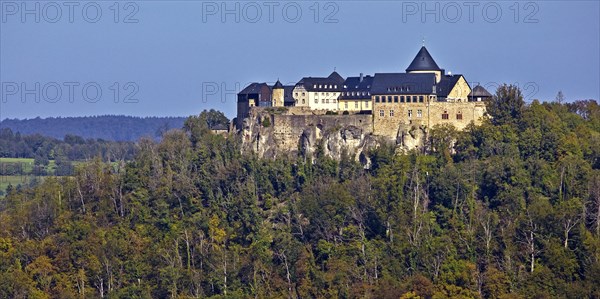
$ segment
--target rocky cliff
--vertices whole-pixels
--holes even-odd
[[[418,127],[400,127],[395,140],[373,135],[372,115],[327,115],[285,108],[255,108],[250,111],[248,118],[244,119],[242,129],[239,133],[242,139],[242,151],[246,153],[255,152],[259,157],[272,158],[280,156],[311,156],[320,148],[324,154],[334,159],[339,160],[344,152],[368,167],[370,162],[365,153],[379,146],[385,141],[396,145],[399,152],[421,147],[425,139],[426,129]]]

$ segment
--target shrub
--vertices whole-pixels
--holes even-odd
[[[270,126],[271,125],[270,118],[271,117],[264,117],[262,122],[262,126],[265,127],[265,128]]]

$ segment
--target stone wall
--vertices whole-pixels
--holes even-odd
[[[242,140],[242,151],[256,153],[262,157],[276,157],[282,155],[312,154],[321,145],[326,155],[336,159],[340,158],[342,151],[346,151],[358,159],[364,148],[372,145],[373,124],[371,115],[334,115],[314,114],[300,114],[301,109],[276,109],[254,108],[249,111],[249,117],[244,120],[243,128],[240,133]]]
[[[396,139],[400,135],[400,130],[411,126],[418,127],[431,128],[436,125],[445,124],[450,124],[455,126],[458,130],[462,130],[472,121],[480,125],[485,112],[485,106],[483,102],[425,102],[423,103],[375,103],[373,113],[374,134],[392,139]],[[448,118],[444,119],[443,114],[446,114]],[[380,114],[383,110],[383,116]],[[390,114],[393,110],[393,115]]]

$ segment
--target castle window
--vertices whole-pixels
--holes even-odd
[[[303,91],[302,96],[305,96],[305,93]]]
[[[336,99],[332,99],[332,102],[335,103],[336,103]]]
[[[415,103],[417,102],[417,96],[412,96],[411,99],[412,97],[412,102]]]
[[[389,114],[390,112],[390,117],[393,117],[394,115],[394,110],[390,110]]]
[[[405,96],[400,96],[400,102],[403,103],[405,102]]]
[[[329,99],[326,99],[325,101],[328,105],[329,103]]]
[[[420,118],[422,117],[422,110],[420,109],[418,110],[417,111],[417,117]]]
[[[384,117],[384,110],[379,110],[379,113],[380,117]]]
[[[318,104],[318,99],[316,99],[314,100],[315,104]]]
[[[302,99],[302,104],[305,104],[305,99]]]
[[[323,105],[325,103],[325,99],[322,99],[321,102]]]
[[[348,109],[348,102],[345,102],[345,109]]]
[[[398,103],[398,96],[394,96],[394,103]]]
[[[355,102],[355,108],[358,109],[359,107],[358,102],[359,101]]]
[[[369,101],[366,101],[365,104],[365,108],[369,108]]]
[[[412,118],[412,110],[408,110],[408,118]]]
[[[419,102],[422,102],[420,103],[424,102],[424,96],[419,96]]]
[[[460,111],[456,116],[457,121],[458,120],[462,120],[463,119],[462,114]]]
[[[447,112],[448,111],[444,111],[443,115],[442,113],[442,119],[444,120],[448,120],[449,118],[449,116]]]
[[[390,103],[392,102],[392,96],[387,96],[387,102]]]
[[[376,103],[380,102],[380,100],[379,96],[375,96],[375,102],[378,102]]]
[[[295,96],[298,96],[298,93],[296,91]]]

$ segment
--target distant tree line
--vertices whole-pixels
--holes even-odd
[[[85,139],[79,136],[68,134],[64,136],[64,140],[60,140],[52,137],[46,137],[39,134],[29,135],[23,135],[20,133],[14,133],[10,128],[4,128],[0,130],[0,157],[11,158],[34,158],[36,165],[48,165],[49,160],[64,160],[77,161],[90,160],[96,157],[100,157],[104,161],[130,160],[135,156],[136,146],[135,142],[122,142],[108,141],[100,139]]]
[[[43,118],[26,119],[22,120],[14,119],[5,119],[0,122],[0,128],[10,128],[13,132],[25,135],[39,134],[45,136],[61,139],[67,135],[79,136],[84,139],[99,139],[113,141],[136,141],[142,137],[153,138],[158,138],[165,132],[171,129],[177,129],[182,127],[186,118],[182,117],[145,117],[119,116],[108,115],[104,116]]]

